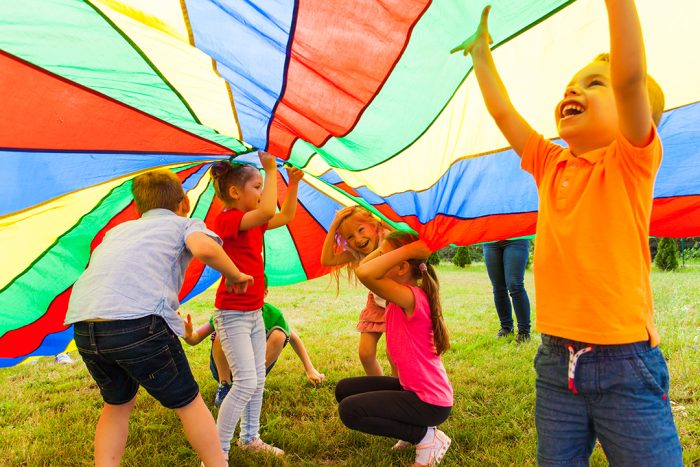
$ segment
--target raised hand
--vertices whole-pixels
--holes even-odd
[[[289,183],[297,183],[304,177],[304,173],[303,171],[299,169],[294,167],[289,166],[288,165],[287,170],[289,177]]]
[[[276,157],[271,154],[267,152],[263,151],[258,151],[258,156],[262,165],[264,170],[267,172],[270,170],[276,170]]]
[[[467,56],[480,41],[485,41],[484,45],[487,47],[494,42],[493,41],[488,31],[488,16],[492,6],[486,6],[482,12],[480,23],[476,31],[460,45],[452,49],[450,53],[454,53],[462,50],[464,55]]]
[[[343,208],[336,212],[335,217],[333,221],[333,223],[337,224],[339,223],[344,219],[349,216],[355,211],[356,207],[357,206],[349,206]]]

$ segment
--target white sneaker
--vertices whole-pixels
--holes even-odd
[[[61,353],[55,356],[55,360],[57,363],[68,364],[72,364],[75,362],[68,354],[64,353]]]
[[[284,455],[284,451],[281,449],[268,444],[263,441],[259,437],[248,443],[244,443],[239,439],[236,444],[239,447],[244,450],[273,454],[276,456],[280,456]]]
[[[443,458],[451,443],[451,439],[446,434],[434,427],[430,427],[425,437],[416,447],[416,456],[414,466],[433,466],[439,463]]]

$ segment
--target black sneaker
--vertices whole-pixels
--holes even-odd
[[[513,329],[501,328],[498,332],[496,336],[498,338],[505,337],[509,336],[513,334]]]
[[[531,337],[529,331],[518,331],[516,338],[516,343],[524,343],[530,341]]]

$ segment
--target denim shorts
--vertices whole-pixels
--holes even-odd
[[[127,320],[88,322],[79,322],[74,324],[74,340],[89,372],[99,387],[104,402],[114,405],[124,404],[133,399],[140,385],[166,408],[174,409],[185,406],[194,400],[199,392],[199,388],[192,374],[179,339],[160,316],[151,315],[142,318]]]
[[[538,463],[543,466],[563,465],[572,466],[587,466],[596,441],[599,440],[610,465],[621,466],[682,466],[682,452],[668,397],[669,375],[665,360],[658,347],[651,347],[647,341],[618,345],[591,345],[542,334],[542,343],[535,358],[536,382],[536,399],[535,418],[538,437],[537,444]],[[570,364],[571,355],[579,353],[580,357],[574,366]],[[592,350],[583,352],[589,346]]]

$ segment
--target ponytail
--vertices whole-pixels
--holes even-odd
[[[443,318],[442,309],[439,291],[439,283],[435,269],[432,265],[422,261],[416,267],[420,274],[420,280],[419,287],[425,292],[430,308],[435,347],[437,355],[441,355],[450,348],[449,335],[446,324]],[[409,260],[413,266],[413,262],[419,260]]]
[[[446,324],[443,318],[442,309],[439,291],[439,281],[434,267],[423,260],[414,258],[407,260],[411,267],[411,271],[412,277],[418,280],[418,285],[426,295],[430,309],[435,349],[437,355],[441,355],[450,348],[449,335]],[[394,248],[398,248],[418,240],[417,236],[410,233],[400,231],[396,231],[389,234],[385,239]]]

